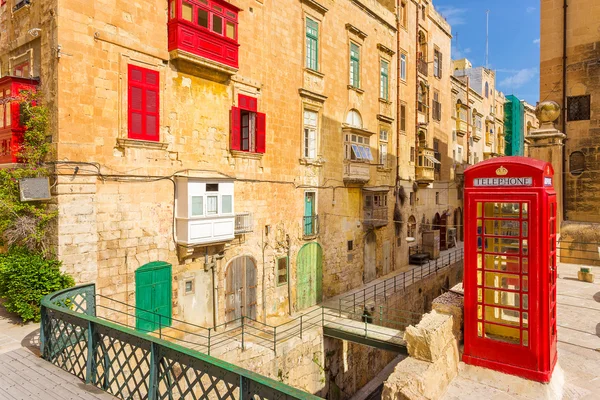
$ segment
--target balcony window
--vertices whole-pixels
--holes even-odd
[[[223,0],[171,0],[169,4],[169,20],[168,24],[169,38],[169,51],[182,51],[236,68],[238,67],[238,13],[239,9]]]
[[[236,216],[234,212],[234,184],[231,180],[207,181],[198,178],[176,177],[177,191],[176,231],[178,243],[187,245],[194,244],[214,243],[233,239],[236,227]]]
[[[364,225],[369,226],[378,227],[387,225],[388,221],[388,213],[387,192],[383,191],[379,188],[365,188],[363,192],[364,200],[363,210],[364,212]]]
[[[364,161],[368,162],[373,160],[371,149],[369,143],[369,139],[368,137],[356,134],[346,134],[346,141],[345,145],[346,149],[346,159],[353,161]]]

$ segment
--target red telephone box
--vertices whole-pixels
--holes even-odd
[[[553,169],[550,163],[523,157],[501,157],[482,162],[465,170],[465,205],[464,224],[465,228],[464,307],[464,362],[542,382],[549,382],[557,359],[556,312],[556,194],[553,188]]]

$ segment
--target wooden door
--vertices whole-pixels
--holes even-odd
[[[300,249],[298,254],[297,269],[297,291],[296,295],[297,303],[297,310],[301,310],[317,304],[322,301],[322,247],[317,243],[308,243]]]
[[[251,257],[244,256],[233,259],[228,266],[226,272],[226,322],[231,322],[240,318],[243,316],[256,319],[257,276],[255,263]]]
[[[377,277],[376,262],[376,234],[372,231],[365,236],[364,251],[364,265],[363,282],[367,283],[373,280]]]

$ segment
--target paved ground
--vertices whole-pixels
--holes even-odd
[[[557,394],[556,398],[562,398],[566,400],[600,399],[600,278],[596,277],[595,283],[584,283],[576,279],[579,266],[570,264],[560,264],[557,296],[558,338],[558,349],[559,357],[557,370],[550,385],[542,385],[511,376],[462,364],[459,376],[452,383],[443,399],[447,400],[514,399],[539,399],[552,398],[552,393]],[[600,273],[600,268],[594,268],[596,274]]]
[[[61,400],[78,399],[93,400],[104,399],[108,400],[116,398],[93,386],[88,385],[69,373],[39,358],[39,323],[20,324],[18,319],[7,313],[4,308],[0,306],[0,400],[28,399],[35,400]]]

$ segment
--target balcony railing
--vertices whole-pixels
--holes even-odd
[[[417,66],[418,72],[425,76],[429,75],[428,74],[428,65],[427,61],[423,58],[418,58],[417,61]]]
[[[363,225],[370,227],[380,227],[388,225],[388,207],[371,207],[369,208],[364,208],[364,218]]]
[[[303,219],[303,236],[306,237],[311,237],[316,235],[320,232],[319,231],[318,215],[314,215],[310,216],[304,216]]]
[[[237,235],[240,234],[253,232],[253,218],[252,213],[248,212],[244,212],[242,213],[236,213],[235,220],[235,229],[234,233]]]

